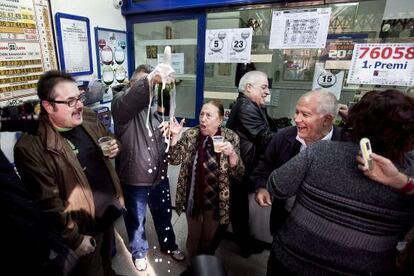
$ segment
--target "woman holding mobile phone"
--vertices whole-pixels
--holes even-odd
[[[397,243],[402,239],[412,225],[414,214],[414,200],[400,190],[377,183],[386,179],[378,174],[372,179],[365,176],[358,168],[356,157],[360,149],[359,143],[362,137],[370,139],[372,150],[391,160],[403,175],[414,175],[414,100],[397,90],[372,91],[365,94],[360,101],[350,108],[347,120],[349,131],[349,141],[345,142],[322,141],[312,145],[300,153],[283,166],[272,172],[268,181],[268,190],[277,199],[284,199],[296,195],[296,201],[289,216],[274,238],[268,265],[268,275],[331,275],[335,274],[352,275],[395,275],[395,255]],[[374,163],[370,173],[378,173],[378,165]],[[377,160],[375,154],[371,154],[373,161]]]
[[[363,158],[359,155],[356,157],[359,163],[358,168],[363,171],[365,175],[373,180],[381,183],[385,185],[393,188],[403,193],[408,194],[414,194],[414,178],[403,173],[395,166],[391,160],[382,156],[378,154],[372,153],[371,157],[373,161],[373,166],[372,170],[369,170],[365,167]]]
[[[401,193],[408,195],[414,195],[414,178],[403,173],[395,166],[391,160],[380,155],[373,153],[371,155],[373,166],[372,170],[368,170],[364,164],[365,162],[362,157],[358,154],[357,159],[359,163],[358,168],[363,171],[366,176],[373,180],[390,187]],[[405,275],[412,275],[414,271],[414,227],[412,227],[404,237],[397,245],[397,250],[399,251],[396,258],[396,264],[397,270]]]

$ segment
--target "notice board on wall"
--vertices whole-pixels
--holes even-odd
[[[5,105],[11,100],[31,96],[36,94],[36,85],[39,78],[42,73],[49,70],[58,68],[53,32],[50,9],[50,5],[48,0],[4,0],[0,2],[0,105]]]
[[[91,45],[90,30],[89,19],[86,17],[62,13],[56,13],[55,16],[57,38],[60,60],[61,69],[74,76],[92,74],[93,72]]]

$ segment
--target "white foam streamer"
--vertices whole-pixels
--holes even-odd
[[[147,79],[149,83],[149,101],[147,114],[146,121],[146,129],[147,127],[149,137],[152,137],[152,134],[151,129],[149,125],[149,121],[151,112],[152,101],[154,94],[153,88],[151,84],[152,82],[152,78],[151,77],[147,78]]]
[[[169,112],[170,120],[170,124],[173,117],[175,113],[175,94],[176,94],[174,82],[175,78],[175,73],[171,67],[171,46],[166,46],[164,50],[164,56],[163,63],[159,64],[147,77],[150,84],[150,100],[148,108],[147,118],[146,122],[146,126],[148,130],[148,135],[152,138],[152,133],[149,124],[149,120],[151,111],[152,99],[154,94],[153,89],[151,83],[152,78],[156,75],[160,76],[162,85],[161,88],[160,98],[162,109],[163,107],[162,116],[162,122],[164,123],[165,119],[164,116],[164,112],[163,93],[166,88],[167,84],[171,83],[170,100],[170,114]],[[170,145],[170,134],[169,132],[164,136],[164,140],[167,145],[166,150],[168,152]],[[159,83],[156,89],[159,89]]]
[[[170,108],[169,112],[170,126],[172,123],[172,121],[175,115],[176,103],[175,98],[176,100],[176,91],[175,84],[172,89],[170,91]],[[167,145],[165,153],[169,151],[170,143],[170,133],[167,133],[169,134],[165,136],[165,141]]]

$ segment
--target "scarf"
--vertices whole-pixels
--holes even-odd
[[[217,210],[217,216],[218,214],[218,198],[219,188],[218,177],[219,169],[220,153],[215,153],[211,136],[205,136],[200,133],[197,143],[197,151],[193,165],[193,173],[191,179],[189,202],[189,208],[188,210],[191,216],[197,216],[201,210]],[[222,130],[218,129],[216,135],[220,135]]]

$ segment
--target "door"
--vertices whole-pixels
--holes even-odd
[[[136,67],[142,64],[147,64],[154,67],[162,60],[162,55],[166,46],[171,46],[172,58],[172,65],[176,72],[176,117],[186,117],[187,126],[193,126],[198,124],[198,114],[201,109],[202,99],[202,93],[204,78],[204,67],[202,62],[199,66],[197,61],[204,61],[204,56],[205,14],[180,15],[146,16],[141,15],[132,17],[127,19],[127,28],[129,41],[133,41],[132,46],[129,50],[130,58],[132,66],[129,71],[132,73]]]

